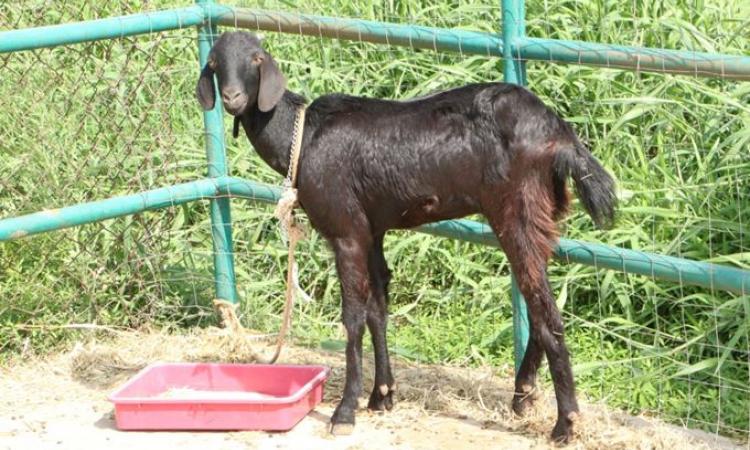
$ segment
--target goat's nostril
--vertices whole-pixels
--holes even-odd
[[[241,95],[241,92],[238,90],[232,90],[230,91],[223,91],[222,93],[222,97],[225,102],[231,102]]]

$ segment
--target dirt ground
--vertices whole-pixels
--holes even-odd
[[[26,450],[55,449],[105,449],[110,450],[142,448],[219,449],[457,449],[541,449],[554,448],[547,436],[554,424],[555,410],[552,399],[545,397],[528,418],[515,418],[508,410],[513,388],[509,369],[469,369],[420,365],[396,360],[394,369],[397,380],[397,404],[392,412],[381,414],[360,410],[353,435],[332,437],[328,432],[328,422],[343,385],[344,359],[342,354],[291,347],[285,349],[281,359],[283,363],[326,364],[333,369],[326,386],[324,401],[291,431],[282,433],[248,432],[121,432],[115,429],[113,408],[106,398],[117,386],[147,364],[156,361],[204,361],[253,362],[255,351],[268,349],[258,341],[237,339],[217,330],[205,330],[188,335],[169,335],[157,333],[119,333],[113,338],[93,340],[80,343],[70,352],[52,357],[27,359],[0,369],[0,449]],[[595,404],[582,402],[582,417],[572,449],[691,449],[742,448],[723,438],[662,424],[653,419],[630,417]],[[372,360],[365,360],[365,374],[372,376]],[[365,385],[368,392],[373,380],[366,378]],[[364,396],[359,404],[367,404]]]

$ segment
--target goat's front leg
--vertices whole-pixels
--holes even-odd
[[[378,235],[375,239],[369,259],[369,268],[372,290],[372,297],[368,303],[367,324],[371,335],[375,359],[375,375],[374,386],[368,402],[368,409],[376,411],[392,410],[393,404],[394,381],[391,369],[387,345],[386,331],[388,315],[388,286],[390,279],[390,273],[383,252],[383,235]]]
[[[371,246],[368,238],[343,238],[332,241],[336,257],[336,265],[342,289],[342,318],[347,335],[346,358],[346,378],[343,397],[333,414],[331,421],[331,433],[336,434],[350,434],[355,422],[355,412],[358,406],[358,398],[362,388],[362,342],[367,313],[367,301],[371,294],[370,282],[368,268],[368,256]]]

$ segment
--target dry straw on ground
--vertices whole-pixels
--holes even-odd
[[[514,417],[508,406],[512,395],[512,381],[508,368],[502,375],[490,368],[476,369],[424,365],[396,360],[394,366],[398,409],[480,422],[482,428],[520,435],[537,440],[542,448],[550,445],[546,438],[554,423],[556,413],[553,399],[546,394],[525,418]],[[111,339],[92,340],[78,345],[66,355],[73,378],[87,387],[111,388],[151,362],[166,361],[255,362],[258,354],[267,354],[271,348],[269,344],[245,334],[238,336],[221,329],[206,329],[184,334],[170,335],[156,332],[119,334]],[[728,448],[728,441],[713,441],[714,437],[703,433],[696,434],[649,418],[635,418],[611,410],[601,405],[582,402],[582,413],[575,440],[568,448],[595,449],[623,449]],[[333,369],[326,386],[324,402],[332,403],[338,400],[344,381],[344,354],[288,346],[280,358],[282,363],[325,364]],[[372,386],[372,361],[365,358],[365,388]],[[388,424],[389,414],[383,414],[380,419],[385,427],[398,431],[400,423]],[[403,414],[398,414],[398,423],[404,420]]]

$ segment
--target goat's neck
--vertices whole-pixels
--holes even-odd
[[[294,125],[298,109],[304,105],[304,98],[287,90],[277,105],[271,110],[267,112],[261,112],[256,105],[249,111],[241,115],[241,122],[248,138],[262,159],[280,174],[286,175],[289,164],[290,150],[293,137]]]

